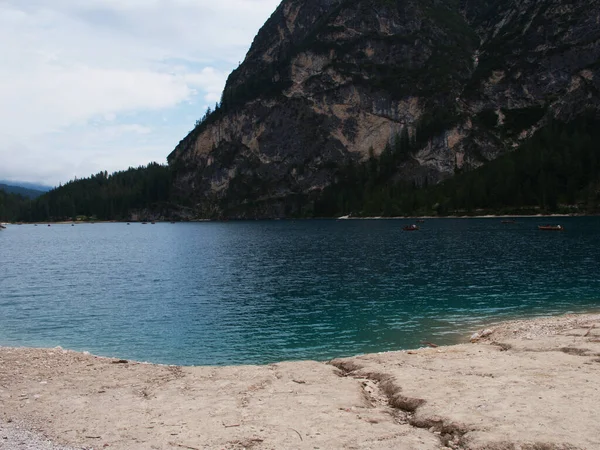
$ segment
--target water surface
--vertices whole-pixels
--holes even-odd
[[[499,219],[430,219],[416,232],[403,232],[406,220],[295,221],[155,224],[96,224],[37,226],[11,226],[0,233],[0,345],[62,347],[151,362],[192,365],[261,363],[297,359],[322,359],[371,352],[418,347],[423,340],[446,343],[464,335],[481,322],[513,317],[600,309],[600,218],[553,218],[568,230],[564,232],[541,232],[536,225],[549,222],[540,218],[521,219],[515,224],[502,224]]]

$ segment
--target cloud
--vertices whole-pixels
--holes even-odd
[[[17,80],[11,80],[10,74],[0,73],[0,103],[12,107],[0,109],[0,128],[5,134],[16,133],[22,135],[32,131],[36,133],[55,132],[70,125],[84,123],[99,115],[115,115],[142,109],[161,109],[173,107],[193,94],[193,90],[183,77],[141,70],[98,69],[84,66],[80,67],[75,66],[67,69],[61,68],[46,67],[38,72],[23,75]]]
[[[109,170],[163,160],[206,108],[219,100],[227,75],[243,57],[258,29],[278,4],[276,0],[93,0],[3,0],[0,4],[0,97],[0,177],[33,181],[63,182],[74,176],[87,176],[96,168]],[[112,167],[98,167],[105,163]]]
[[[195,86],[206,92],[203,99],[208,103],[212,103],[220,101],[221,94],[224,88],[227,74],[225,72],[219,71],[212,67],[205,67],[202,71],[185,75],[185,79],[187,83],[192,86]]]

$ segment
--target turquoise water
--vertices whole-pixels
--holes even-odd
[[[549,219],[529,218],[507,226],[498,219],[428,219],[417,233],[401,231],[407,220],[295,221],[155,224],[104,224],[36,226],[10,226],[0,233],[0,345],[62,347],[136,360],[185,365],[262,363],[296,359],[323,359],[369,352],[418,347],[422,339],[444,344],[464,335],[483,322],[519,316],[600,309],[600,218],[563,218],[550,220],[564,225],[566,232],[542,232],[535,228]]]

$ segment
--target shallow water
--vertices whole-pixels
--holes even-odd
[[[297,359],[322,359],[371,352],[418,347],[421,340],[450,343],[483,322],[513,317],[600,309],[600,217],[551,219],[539,218],[519,219],[516,224],[502,224],[499,219],[428,219],[417,232],[403,232],[406,220],[295,221],[155,224],[96,224],[37,226],[32,225],[12,226],[0,232],[0,345],[62,347],[151,362],[192,365],[261,363]],[[563,224],[565,232],[537,231],[537,225],[550,221]]]

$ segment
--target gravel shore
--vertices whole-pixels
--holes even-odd
[[[60,349],[0,348],[0,449],[128,449],[392,449],[555,450],[600,448],[600,314],[585,314],[506,322],[472,334],[472,343],[441,347],[429,342],[421,349],[358,356],[326,362],[285,362],[263,366],[196,367],[161,366],[106,358]]]
[[[33,432],[28,425],[22,423],[8,422],[0,420],[0,450],[77,450],[74,448],[56,444],[46,438],[40,433]]]

